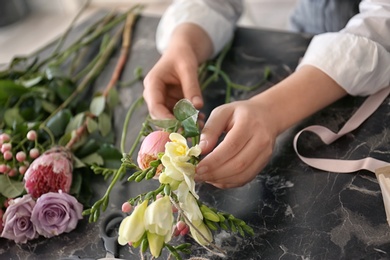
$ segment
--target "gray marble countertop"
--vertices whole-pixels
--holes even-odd
[[[205,184],[200,184],[196,187],[202,201],[222,211],[229,212],[245,221],[255,229],[254,237],[242,237],[222,231],[215,234],[216,243],[227,251],[228,257],[224,259],[369,259],[390,259],[390,228],[387,223],[380,189],[374,174],[364,171],[347,174],[320,171],[312,168],[300,161],[292,146],[294,136],[300,129],[312,124],[323,125],[335,131],[339,129],[360,105],[364,98],[346,97],[288,130],[278,138],[274,155],[266,168],[251,182],[240,188],[221,190]],[[246,85],[252,85],[260,81],[266,66],[272,70],[272,77],[264,86],[251,93],[234,91],[233,100],[247,98],[273,85],[291,73],[304,53],[311,38],[308,36],[284,32],[238,28],[233,45],[224,62],[223,69],[234,82]],[[358,129],[329,146],[324,146],[315,135],[303,134],[299,143],[302,154],[314,157],[357,159],[370,156],[389,161],[389,121],[382,119],[390,114],[389,100],[386,100],[374,114]],[[21,246],[0,238],[0,259],[59,259],[71,256],[96,259],[106,256],[99,232],[99,223],[89,224],[86,219],[80,222],[76,230],[50,239],[39,238]],[[122,77],[123,81],[132,80],[135,67],[142,66],[145,74],[159,58],[155,45],[155,32],[158,20],[151,17],[141,17],[136,26],[131,53]],[[124,200],[157,186],[153,181],[137,184],[117,185],[113,192],[107,212],[119,210]],[[142,93],[141,83],[133,87],[121,89],[121,107],[116,110],[115,127],[120,132],[127,109]],[[224,87],[222,82],[215,82],[204,92],[206,103],[203,111],[207,116],[214,107],[224,103]],[[130,147],[147,113],[146,107],[142,107],[136,114],[128,135],[127,146]],[[192,255],[183,255],[184,259],[197,256],[212,259],[218,259],[188,239],[192,245]],[[117,55],[97,81],[96,88],[103,87],[107,84],[116,61]],[[120,248],[120,259],[140,259],[138,251],[126,246]],[[96,180],[94,186],[97,198],[103,193],[107,185],[104,181]]]

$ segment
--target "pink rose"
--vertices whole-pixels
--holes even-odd
[[[169,133],[164,131],[155,131],[146,136],[141,145],[138,155],[137,160],[138,166],[142,169],[146,169],[150,167],[150,162],[151,162],[158,159],[158,154],[165,151],[165,144],[170,141],[169,137]],[[162,165],[158,168],[157,173],[161,172]]]
[[[17,243],[25,243],[29,240],[38,237],[38,235],[34,226],[30,219],[31,218],[31,214],[35,205],[35,201],[32,199],[31,195],[27,194],[20,198],[17,198],[9,202],[9,205],[5,212],[3,216],[3,223],[4,227],[1,236],[7,239],[15,241]]]
[[[58,146],[47,151],[33,161],[27,170],[24,176],[25,188],[29,194],[36,198],[40,197],[43,194],[50,192],[57,192],[60,190],[67,193],[69,192],[72,182],[72,173],[73,167],[72,156],[69,150],[63,147]]]
[[[35,226],[36,230],[39,234],[49,238],[65,232],[69,232],[76,228],[78,222],[82,217],[83,206],[72,196],[60,190],[58,193],[52,192],[44,194],[38,198],[31,215],[31,221]]]

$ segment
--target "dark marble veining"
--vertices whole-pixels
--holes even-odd
[[[240,188],[221,190],[205,184],[199,184],[197,189],[202,200],[222,211],[226,211],[244,220],[255,229],[254,237],[243,237],[223,231],[215,234],[215,243],[227,251],[228,259],[279,259],[283,260],[358,259],[390,259],[390,228],[387,223],[379,186],[374,174],[364,171],[347,174],[320,171],[305,165],[296,155],[292,146],[294,135],[307,125],[316,124],[324,125],[335,131],[339,129],[362,102],[363,98],[346,97],[288,130],[278,138],[274,154],[268,166],[250,183]],[[260,88],[250,94],[235,90],[233,100],[247,98],[273,85],[291,73],[304,53],[310,40],[309,36],[280,32],[238,28],[233,46],[224,63],[223,68],[234,82],[247,85],[253,85],[261,80],[265,67],[272,69],[272,78]],[[322,144],[317,137],[311,134],[303,134],[299,142],[299,149],[303,155],[317,157],[354,159],[371,156],[390,161],[388,148],[390,123],[385,119],[390,112],[389,100],[386,100],[375,113],[358,129],[329,146]],[[73,232],[49,239],[40,238],[23,245],[16,245],[12,242],[0,238],[0,259],[57,259],[74,255],[84,258],[96,259],[105,256],[102,242],[98,234],[98,224],[88,224],[84,219]],[[155,49],[154,37],[158,19],[149,17],[142,17],[137,24],[131,54],[122,81],[132,80],[134,68],[141,66],[146,74],[160,56]],[[157,187],[157,183],[152,181],[139,184],[119,184],[113,192],[108,211],[119,210],[123,201],[144,191]],[[124,115],[130,105],[142,92],[142,85],[138,85],[121,90],[122,107],[118,108],[115,117],[115,127],[119,133],[122,128]],[[207,114],[216,106],[224,102],[223,82],[216,82],[205,91],[206,105],[203,111]],[[147,113],[146,108],[142,106],[133,119],[126,146],[130,147]],[[193,254],[182,258],[201,257],[209,259],[219,259],[189,240],[193,245]],[[108,80],[117,59],[113,58],[109,69],[104,71],[97,81],[97,88],[104,87]],[[140,259],[138,251],[125,246],[120,249],[120,257],[126,259]],[[94,184],[97,197],[101,195],[107,184],[97,179]]]

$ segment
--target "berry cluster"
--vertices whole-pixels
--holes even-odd
[[[35,159],[40,155],[40,151],[37,146],[37,134],[35,130],[30,130],[26,135],[24,139],[17,143],[13,142],[12,136],[6,133],[0,134],[0,174],[6,174],[11,177],[17,176],[19,174],[23,176],[31,162]],[[29,146],[24,145],[26,142],[30,142],[33,145]],[[30,149],[26,149],[26,147],[33,147]]]

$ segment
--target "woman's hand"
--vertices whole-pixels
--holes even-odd
[[[160,119],[173,118],[172,110],[176,102],[183,98],[190,100],[197,109],[201,109],[203,105],[203,101],[198,79],[198,68],[200,64],[211,56],[213,49],[212,43],[206,32],[195,24],[182,24],[176,28],[171,37],[170,43],[160,59],[148,74],[144,81],[144,97],[148,107],[149,112],[153,118]]]
[[[182,47],[182,48],[165,52],[160,59],[148,74],[144,81],[144,97],[148,106],[149,112],[153,118],[164,119],[173,117],[172,110],[177,101],[183,98],[189,99],[198,110],[203,106],[203,102],[201,92],[198,81],[198,73],[197,75],[198,63],[196,57],[190,48]]]
[[[202,150],[202,154],[208,154],[198,165],[195,179],[198,181],[204,181],[220,188],[229,188],[241,186],[254,179],[259,172],[263,169],[268,162],[272,154],[277,134],[272,125],[272,120],[267,110],[253,100],[239,101],[223,105],[213,110],[202,131],[200,145]],[[226,135],[221,143],[216,147],[219,138],[224,132]]]

